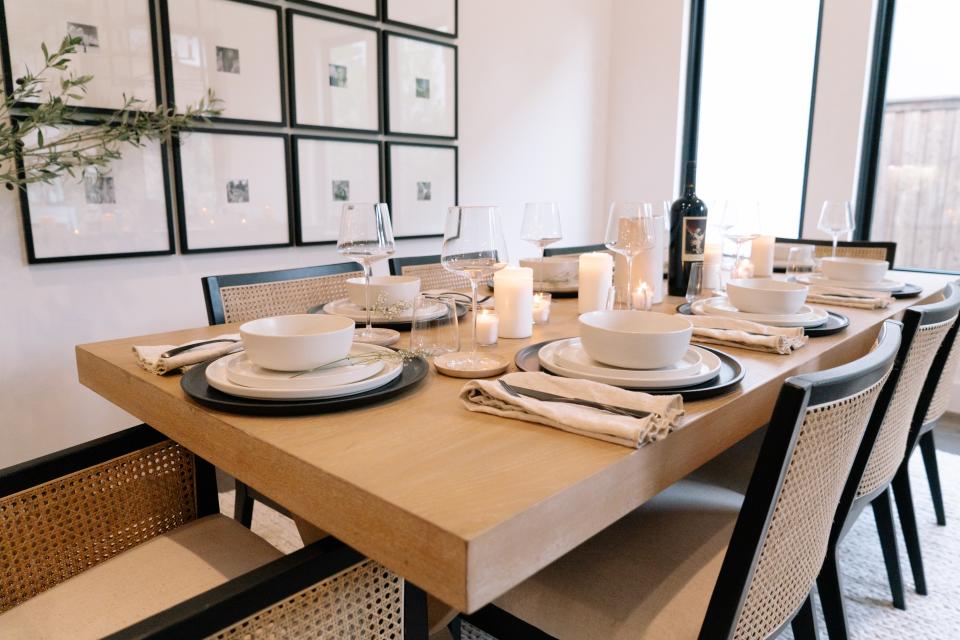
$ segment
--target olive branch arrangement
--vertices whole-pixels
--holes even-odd
[[[43,67],[35,72],[28,71],[14,81],[13,88],[0,103],[0,180],[10,191],[36,182],[49,183],[64,173],[79,180],[90,169],[100,173],[107,172],[109,163],[122,157],[121,148],[125,146],[142,147],[149,141],[168,141],[172,133],[191,127],[198,119],[203,120],[221,114],[220,101],[210,91],[204,99],[178,114],[172,109],[160,105],[153,110],[141,110],[145,101],[124,95],[121,109],[92,124],[74,128],[76,116],[75,103],[82,101],[93,76],[68,74],[57,81],[47,78],[55,72],[67,72],[71,57],[83,43],[83,38],[66,36],[56,51],[49,51],[45,43],[41,45],[44,59]],[[48,138],[49,129],[57,130],[58,136]],[[23,161],[18,165],[14,160],[19,157]],[[30,108],[17,109],[26,103]]]

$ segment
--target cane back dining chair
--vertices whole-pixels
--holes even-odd
[[[0,636],[6,639],[63,638],[78,640],[89,638],[243,638],[264,637],[397,639],[426,637],[425,596],[397,575],[329,537],[287,556],[236,522],[219,514],[214,470],[211,464],[144,424],[78,446],[0,471]]]
[[[404,257],[397,257],[389,259],[389,271],[393,275],[415,276],[420,278],[422,291],[444,289],[457,291],[470,289],[470,280],[461,274],[449,271],[441,264],[441,255],[432,255],[430,256]]]
[[[844,257],[874,259],[887,261],[893,268],[896,252],[896,242],[864,241],[838,241],[837,246],[837,257]],[[832,240],[800,239],[782,238],[778,237],[775,240],[775,245],[785,245],[789,246],[808,245],[814,246],[814,254],[816,258],[820,258],[832,255]]]
[[[609,252],[610,250],[603,244],[565,247],[545,248],[543,253],[544,257],[563,255],[578,255],[583,253],[598,252]]]
[[[909,451],[918,401],[935,359],[947,335],[957,322],[960,305],[960,287],[949,283],[944,291],[944,299],[934,303],[908,308],[903,315],[903,335],[895,367],[887,383],[890,398],[889,406],[876,412],[881,425],[875,434],[869,433],[865,438],[855,460],[835,517],[822,570],[817,582],[825,619],[831,640],[839,640],[848,637],[837,554],[839,543],[865,508],[870,505],[874,513],[895,608],[905,609],[905,597],[898,556],[891,501],[891,484]],[[919,557],[915,567],[916,586],[921,593],[926,592]],[[909,533],[905,527],[909,552],[911,548]]]
[[[213,325],[248,321],[275,315],[301,314],[320,304],[347,297],[345,280],[364,274],[358,264],[350,262],[273,271],[203,277],[202,283],[209,324]],[[236,479],[235,509],[234,518],[249,528],[252,522],[254,503],[257,499],[279,512],[289,515],[288,510]]]
[[[797,638],[816,638],[811,593],[826,551],[828,536],[839,499],[864,433],[880,427],[872,411],[890,400],[883,388],[900,345],[900,323],[885,321],[873,351],[858,360],[827,371],[791,377],[784,382],[761,447],[760,456],[745,495],[710,484],[682,480],[466,620],[475,626],[505,639],[539,628],[540,637],[672,640],[676,638],[726,639],[769,638],[791,625]]]

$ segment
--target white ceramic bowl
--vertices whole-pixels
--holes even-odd
[[[655,369],[672,365],[679,361],[687,351],[692,334],[692,326],[684,316],[640,311],[601,310],[589,312],[579,316],[580,337],[583,348],[591,358],[607,365],[631,369]]]
[[[306,371],[345,358],[348,354],[352,344],[355,325],[354,320],[341,316],[314,314],[299,314],[264,318],[248,322],[240,326],[239,330],[249,359],[258,366],[276,371]]]
[[[726,290],[730,303],[740,311],[751,313],[791,315],[798,312],[804,304],[809,290],[807,286],[798,283],[767,279],[736,279],[727,283]]]
[[[579,261],[578,256],[550,256],[544,258],[542,263],[537,259],[520,259],[520,266],[533,269],[535,281],[561,284],[572,283],[578,279]]]
[[[837,280],[863,282],[878,282],[884,279],[889,268],[889,263],[881,260],[845,257],[823,257],[821,261],[821,268],[824,275],[830,279]]]
[[[389,307],[402,302],[412,306],[414,300],[420,291],[420,278],[412,276],[374,276],[370,277],[369,294],[370,305],[374,308]],[[361,308],[366,308],[364,277],[349,278],[345,283],[349,301]]]

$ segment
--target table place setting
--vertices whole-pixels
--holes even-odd
[[[882,260],[847,257],[825,257],[820,260],[820,272],[798,274],[793,278],[799,283],[809,285],[812,293],[832,296],[831,303],[862,308],[885,308],[893,298],[906,298],[919,296],[923,289],[915,285],[888,279],[889,262]],[[858,301],[858,297],[876,300]],[[843,302],[840,298],[849,299],[849,303]],[[841,290],[834,293],[833,289]]]

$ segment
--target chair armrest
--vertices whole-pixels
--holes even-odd
[[[133,546],[203,515],[216,499],[215,487],[208,486],[213,475],[212,467],[145,424],[0,471],[0,542],[5,570],[0,582],[0,608],[1,612]],[[198,504],[198,480],[206,498]]]

